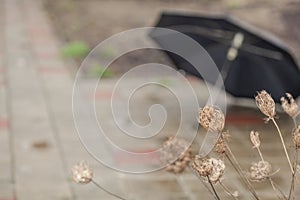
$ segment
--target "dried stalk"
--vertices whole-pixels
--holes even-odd
[[[233,198],[233,199],[238,200],[238,197],[232,193],[229,189],[230,188],[228,188],[224,185],[222,181],[219,181],[220,184],[226,193]]]
[[[287,200],[287,198],[280,188],[278,188],[278,185],[274,183],[274,181],[270,178],[272,177],[268,177],[268,181],[269,181],[273,189],[276,193],[276,197],[277,195],[278,199],[282,199],[277,193],[276,191],[278,191],[282,196],[284,200]]]
[[[216,199],[216,197],[212,190],[210,188],[203,180],[203,178],[199,177],[199,175],[198,174],[194,172],[193,168],[189,165],[189,167],[192,172],[202,183],[212,196]]]
[[[125,199],[124,198],[113,193],[109,191],[104,188],[99,184],[92,179],[91,182],[96,186],[107,193],[117,198],[123,200],[127,200]]]
[[[228,151],[229,152],[230,156],[226,153],[225,154],[226,157],[231,164],[234,168],[235,170],[239,175],[249,190],[256,200],[260,200],[260,199],[256,193],[248,178],[246,177],[242,171],[242,170],[239,164],[226,141],[225,140],[226,147]],[[230,157],[231,156],[234,161],[232,161]]]
[[[271,119],[277,130],[279,134],[281,141],[286,157],[288,161],[288,163],[290,167],[292,174],[294,174],[294,170],[292,164],[290,160],[290,158],[288,154],[284,140],[282,136],[282,134],[278,125],[274,118],[271,118]]]
[[[277,187],[275,187],[275,184],[271,177],[268,177],[268,181],[269,181],[272,187],[275,192],[277,197],[279,198],[277,199],[282,199],[278,194],[279,192],[283,197],[283,199],[288,200],[287,199],[285,195],[282,191],[282,190]],[[256,148],[262,161],[265,162],[264,158],[259,146],[254,147]]]
[[[215,197],[217,200],[221,200],[220,199],[216,191],[214,186],[209,177],[208,175],[207,178],[207,179],[211,187]]]
[[[292,176],[292,178],[290,190],[288,199],[290,200],[291,198],[295,199],[295,193],[294,195],[295,189],[295,185],[296,173],[293,173]],[[298,150],[296,146],[295,150],[294,161],[294,170],[295,172],[298,162]]]

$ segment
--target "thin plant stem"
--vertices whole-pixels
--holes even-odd
[[[232,197],[233,199],[238,200],[238,197],[233,194],[229,189],[229,188],[224,185],[222,181],[219,181],[220,184],[226,193]]]
[[[189,167],[192,172],[202,183],[212,196],[214,196],[215,200],[216,199],[215,195],[208,185],[204,182],[202,178],[197,175],[191,167],[190,165]]]
[[[259,147],[257,147],[257,151],[258,151],[260,157],[264,163],[265,163],[262,153]]]
[[[244,174],[242,171],[242,170],[239,164],[238,165],[238,161],[236,160],[234,155],[229,147],[229,146],[226,141],[225,144],[227,149],[232,158],[233,158],[234,162],[233,162],[230,157],[226,152],[225,155],[226,157],[231,164],[234,168],[235,170],[239,175],[248,188],[251,193],[255,198],[256,200],[260,200],[260,199],[256,193],[253,187],[248,179]]]
[[[279,134],[283,148],[287,159],[291,170],[292,172],[292,174],[294,174],[294,170],[289,157],[285,144],[284,140],[282,136],[282,134],[278,125],[274,118],[271,118],[271,119],[277,130]]]
[[[278,199],[282,199],[278,194],[277,192],[278,192],[282,195],[283,199],[288,200],[287,199],[287,198],[283,192],[279,189],[278,188],[275,184],[273,180],[269,177],[268,178],[268,179],[273,189],[276,193],[276,197],[277,195]]]
[[[278,184],[276,184],[271,178],[271,180],[273,184],[276,188],[282,195],[286,200],[287,198],[286,196]]]
[[[275,192],[277,197],[279,198],[277,199],[281,199],[281,197],[276,193],[278,192],[285,198],[283,199],[287,199],[285,195],[280,191],[282,190],[279,190],[275,187],[274,182],[271,178],[272,177],[268,177],[268,179],[272,187]],[[257,150],[262,161],[265,162],[264,159],[264,158],[261,151],[259,147],[256,147]]]
[[[297,127],[296,116],[291,119],[293,119],[294,127],[296,128]]]
[[[291,198],[295,199],[294,193],[295,191],[295,183],[296,173],[293,173],[292,176],[292,178],[290,190],[288,199],[292,199]],[[295,147],[294,162],[294,170],[295,172],[298,162],[298,151],[297,147]]]
[[[296,118],[299,114],[300,116],[300,111],[297,111],[299,112],[295,115],[294,116],[293,118]]]
[[[96,186],[110,195],[111,195],[117,198],[122,200],[126,200],[126,199],[109,191],[104,188],[99,184],[92,179],[91,182]]]
[[[207,175],[207,177],[208,181],[211,187],[215,197],[216,197],[217,200],[221,200],[220,199],[217,193],[213,184],[209,178]]]

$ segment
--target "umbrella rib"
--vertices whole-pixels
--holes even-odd
[[[270,58],[278,60],[281,60],[283,57],[282,53],[275,51],[267,49],[252,45],[248,44],[242,44],[244,45],[240,48],[243,50],[253,54],[259,55]]]
[[[197,34],[204,36],[216,42],[218,42],[225,45],[230,45],[233,37],[235,33],[230,31],[226,31],[217,29],[213,29],[197,27],[192,26],[188,25],[177,25],[175,26],[169,26],[169,28],[173,28],[181,32],[185,32]],[[242,50],[253,54],[262,56],[270,58],[277,60],[281,60],[283,56],[282,53],[268,49],[263,48],[249,44],[244,43],[240,48]]]

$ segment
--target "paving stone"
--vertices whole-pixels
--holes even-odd
[[[26,31],[26,23],[21,22],[26,14],[23,6],[27,5],[28,1],[16,0],[5,2],[6,6],[6,30],[5,34],[6,42],[6,54],[7,74],[10,93],[11,128],[11,132],[13,139],[14,162],[15,166],[14,170],[16,195],[17,199],[70,199],[70,192],[66,177],[62,169],[62,163],[57,146],[47,111],[43,93],[39,85],[39,80],[33,67],[36,65],[35,58],[32,57],[30,48],[25,49],[20,47],[29,45],[28,34]],[[45,151],[38,151],[31,148],[30,144],[38,139],[49,141],[51,147]],[[50,164],[55,162],[55,167]]]
[[[0,200],[12,200],[16,199],[14,197],[13,187],[13,183],[11,181],[5,180],[7,181],[1,180],[0,183]]]

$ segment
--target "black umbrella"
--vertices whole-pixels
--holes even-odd
[[[238,97],[253,98],[257,92],[264,89],[268,91],[278,103],[282,96],[287,92],[291,93],[295,97],[300,96],[300,72],[296,62],[285,45],[275,38],[265,34],[243,23],[236,19],[226,15],[211,16],[189,15],[174,13],[163,13],[157,25],[156,26],[175,30],[184,33],[192,38],[205,48],[212,58],[221,72],[225,83],[225,90],[234,96]],[[198,77],[202,78],[196,69],[184,59],[174,53],[166,52],[178,68]],[[163,49],[167,44],[163,42],[164,38],[151,33],[150,35]]]

